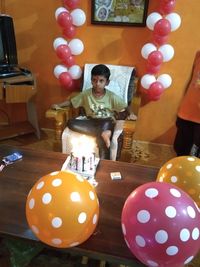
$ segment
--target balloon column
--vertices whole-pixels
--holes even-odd
[[[35,183],[27,197],[26,206],[26,217],[29,225],[35,235],[43,242],[53,247],[64,248],[76,246],[84,242],[91,236],[95,229],[98,222],[99,214],[99,202],[93,186],[86,180],[79,175],[68,171],[57,171],[44,176]]]
[[[160,0],[160,5],[158,9],[159,12],[154,12],[150,14],[147,18],[146,23],[148,28],[153,32],[152,34],[153,38],[152,43],[147,43],[142,47],[141,52],[143,58],[147,60],[146,65],[146,69],[147,73],[141,77],[141,84],[148,96],[149,100],[155,101],[160,99],[161,95],[164,91],[166,89],[171,86],[172,80],[170,74],[162,74],[156,77],[160,70],[163,62],[168,62],[173,58],[174,54],[174,48],[169,44],[167,44],[169,33],[174,31],[180,27],[181,21],[180,16],[176,13],[172,12],[175,6],[175,0]]]
[[[142,262],[147,266],[156,267],[179,267],[190,262],[198,252],[200,247],[200,214],[197,206],[190,196],[179,188],[168,183],[150,182],[136,188],[128,197],[124,205],[122,213],[122,230],[127,245],[132,253]]]
[[[75,56],[79,55],[83,52],[84,48],[83,42],[79,39],[75,38],[76,32],[77,27],[81,26],[86,22],[86,17],[84,11],[78,7],[80,0],[63,0],[64,7],[60,7],[56,9],[55,13],[55,17],[57,22],[62,29],[62,33],[65,38],[61,37],[56,38],[53,43],[53,46],[57,56],[61,60],[61,64],[55,66],[54,70],[54,74],[56,78],[60,81],[61,85],[68,89],[73,87],[74,80],[78,80],[81,77],[82,73],[80,66],[75,63]]]

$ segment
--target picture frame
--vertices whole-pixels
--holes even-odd
[[[94,24],[106,25],[121,26],[126,26],[145,27],[146,25],[146,21],[149,2],[149,0],[92,0],[91,3],[91,23]]]

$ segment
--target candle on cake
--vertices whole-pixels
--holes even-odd
[[[80,172],[86,172],[91,170],[91,171],[95,169],[95,154],[94,149],[95,145],[94,140],[84,135],[83,135],[79,138],[74,138],[71,140],[72,144],[72,150],[70,156],[70,163],[69,161],[70,167],[71,169]]]

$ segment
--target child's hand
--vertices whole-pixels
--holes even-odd
[[[129,120],[133,120],[133,121],[137,120],[137,116],[133,113],[131,113],[128,117],[127,119]]]
[[[51,109],[57,110],[62,108],[58,105],[60,104],[53,104],[51,107]]]

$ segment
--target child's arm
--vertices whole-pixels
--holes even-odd
[[[119,112],[115,112],[115,119],[118,120],[126,120],[124,119],[133,120],[137,120],[137,116],[131,111],[129,107],[127,107],[127,108]]]
[[[71,106],[71,101],[70,100],[66,100],[66,101],[56,104],[53,104],[51,107],[51,108],[56,110],[59,109],[64,108],[62,107],[67,107]]]
[[[119,112],[116,112],[115,110],[114,115],[116,120],[124,120],[128,117],[129,113],[129,112],[128,108],[126,108],[124,109]]]

